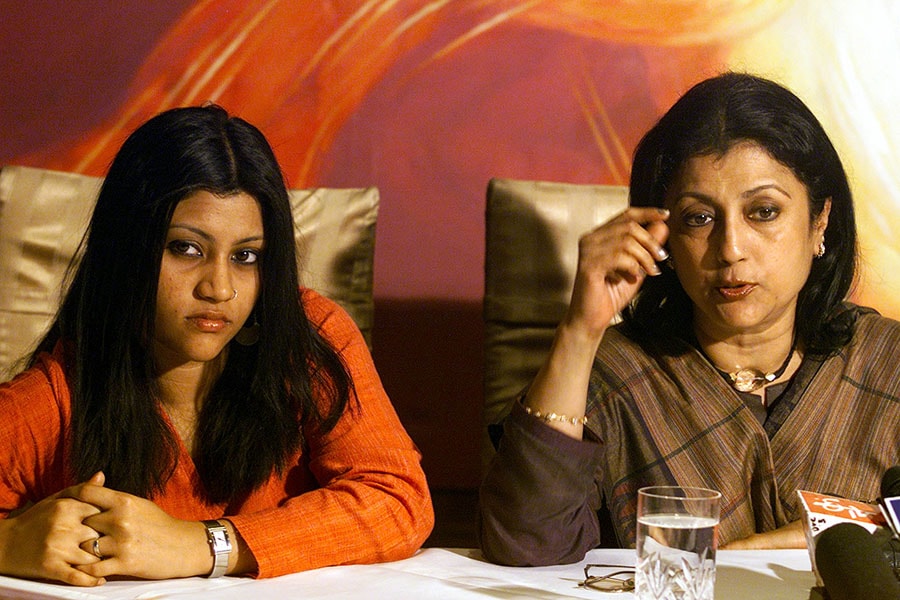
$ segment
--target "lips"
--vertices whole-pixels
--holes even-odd
[[[716,287],[716,289],[723,298],[730,301],[739,300],[747,296],[756,288],[755,284],[741,282],[739,283],[729,284]]]
[[[186,318],[189,322],[201,332],[215,333],[221,331],[227,327],[231,322],[223,313],[215,312],[205,312],[192,315]]]

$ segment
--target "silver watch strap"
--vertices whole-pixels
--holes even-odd
[[[218,520],[205,520],[201,522],[205,526],[209,545],[214,561],[214,565],[207,577],[214,578],[224,575],[227,569],[229,556],[232,548],[228,534],[228,530],[222,522]]]

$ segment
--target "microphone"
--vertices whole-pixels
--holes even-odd
[[[900,496],[900,465],[895,465],[887,469],[882,478],[881,485],[881,497],[886,499],[890,497],[896,497]]]
[[[897,576],[900,577],[900,465],[891,466],[884,474],[881,483],[879,505],[887,523],[887,528],[876,532],[883,540],[882,545],[885,557]]]
[[[900,600],[900,584],[886,561],[882,547],[864,527],[848,522],[843,522],[830,527],[817,536],[815,548],[815,561],[819,575],[831,600]]]

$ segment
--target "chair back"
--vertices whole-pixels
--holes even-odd
[[[628,190],[626,186],[592,185],[494,178],[489,183],[486,202],[485,292],[484,303],[485,339],[484,429],[501,421],[508,414],[514,400],[533,379],[549,351],[556,329],[569,303],[577,264],[579,238],[624,210],[628,205]],[[493,454],[492,446],[485,435],[483,456],[485,464]]]

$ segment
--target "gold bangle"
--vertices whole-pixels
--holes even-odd
[[[574,425],[585,425],[588,420],[588,416],[573,417],[553,412],[545,413],[539,410],[535,410],[527,406],[523,406],[526,413],[546,422],[562,422]]]

